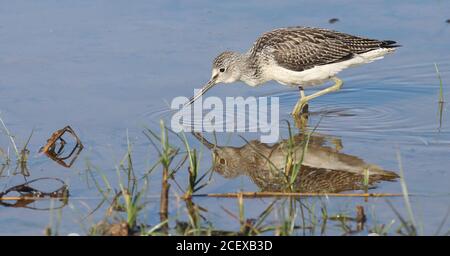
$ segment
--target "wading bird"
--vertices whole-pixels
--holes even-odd
[[[337,73],[349,67],[367,63],[380,59],[385,55],[394,51],[398,46],[395,41],[387,40],[379,40],[360,37],[326,29],[305,27],[289,27],[274,30],[263,34],[256,40],[250,50],[243,54],[229,51],[223,52],[214,59],[211,79],[187,104],[191,104],[208,90],[220,83],[230,83],[241,81],[251,86],[258,86],[267,82],[273,80],[285,85],[298,87],[300,91],[300,98],[291,113],[295,116],[307,111],[307,105],[310,100],[325,94],[339,90],[343,84],[342,80],[336,77]],[[334,85],[306,97],[303,88],[322,84],[329,80],[334,81]]]

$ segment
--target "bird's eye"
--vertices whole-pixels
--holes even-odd
[[[225,68],[220,68],[219,71],[223,73],[224,71],[225,73]]]
[[[226,160],[222,158],[220,160],[220,164],[226,164]]]

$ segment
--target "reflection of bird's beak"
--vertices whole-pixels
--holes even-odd
[[[204,85],[202,89],[188,101],[185,105],[185,106],[189,106],[190,105],[196,100],[200,97],[215,85],[216,85],[216,82],[217,76],[213,76],[206,85]]]
[[[215,149],[217,145],[214,144],[205,139],[202,134],[198,132],[192,132],[192,133],[199,142],[200,142],[209,149],[211,150]]]

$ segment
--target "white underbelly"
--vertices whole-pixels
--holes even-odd
[[[273,80],[285,85],[296,86],[309,86],[322,84],[341,71],[347,68],[371,62],[382,58],[385,55],[395,50],[392,48],[382,48],[358,55],[348,60],[336,63],[329,64],[321,66],[316,66],[310,69],[299,72],[290,70],[276,65],[276,64],[265,70],[267,77],[269,77]]]

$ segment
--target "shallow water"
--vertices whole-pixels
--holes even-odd
[[[147,127],[159,132],[159,118],[169,120],[168,105],[175,96],[191,97],[194,89],[206,82],[210,75],[211,60],[222,50],[246,51],[258,35],[273,28],[295,25],[318,26],[375,38],[396,40],[403,46],[394,54],[374,63],[344,71],[339,76],[346,82],[340,92],[321,97],[311,102],[309,127],[317,127],[317,133],[339,138],[342,142],[341,152],[398,172],[397,152],[401,153],[405,176],[417,221],[427,234],[434,234],[446,214],[450,201],[448,158],[450,142],[448,104],[444,105],[443,122],[440,129],[438,107],[439,83],[434,67],[437,62],[445,87],[450,82],[450,28],[446,22],[450,3],[443,1],[380,1],[368,4],[350,0],[337,4],[326,0],[307,3],[287,2],[231,1],[222,2],[198,1],[189,4],[178,1],[135,1],[131,3],[103,1],[76,2],[62,1],[7,1],[0,8],[0,104],[1,116],[21,147],[34,128],[34,132],[28,147],[31,151],[28,166],[32,177],[59,177],[68,183],[71,196],[68,206],[62,209],[60,234],[79,232],[104,217],[105,206],[88,218],[80,221],[97,206],[101,197],[93,184],[88,182],[85,170],[87,162],[98,167],[115,185],[116,175],[115,167],[127,149],[127,133],[133,145],[133,164],[138,175],[144,173],[158,158],[142,131]],[[85,148],[74,166],[67,170],[37,152],[52,132],[70,124],[84,143]],[[52,218],[57,219],[58,211],[41,211],[22,208],[0,207],[1,234],[41,234]],[[215,87],[206,96],[277,96],[280,100],[280,119],[290,119],[289,113],[298,99],[298,91],[272,83],[253,89],[242,84]],[[374,214],[368,220],[387,223],[396,218],[384,199],[327,198],[319,199],[306,199],[311,204],[326,203],[329,212],[353,212],[355,205],[361,205]],[[237,212],[236,199],[201,198],[195,201],[208,210],[207,216],[219,227],[238,227],[237,221],[229,217],[221,207]],[[214,193],[244,191],[258,191],[258,187],[245,175],[231,180],[215,174],[211,182],[200,193]],[[160,175],[159,170],[151,175],[148,208],[140,218],[148,224],[158,223]],[[270,203],[272,199],[245,200],[246,216],[255,217]],[[203,151],[201,168],[204,173],[211,167],[211,154],[192,136],[188,135],[188,140]],[[401,193],[400,182],[379,183],[372,191],[382,193]],[[236,135],[218,134],[219,145],[241,146],[246,143]],[[0,177],[1,190],[24,181],[22,176]],[[402,197],[389,199],[400,212],[406,216]],[[0,134],[0,148],[12,148],[3,130]],[[171,201],[171,217],[184,210],[176,207],[179,202]],[[187,185],[187,172],[180,171],[177,182]],[[282,122],[281,138],[287,139],[287,125]],[[259,134],[241,134],[248,140],[257,139]],[[340,22],[328,25],[328,19],[338,17]],[[331,228],[327,234],[340,234],[339,228]],[[450,95],[444,86],[444,98],[449,99]],[[448,221],[442,229],[448,232],[450,225]],[[320,88],[306,90],[308,94]],[[183,145],[173,139],[174,144]]]

